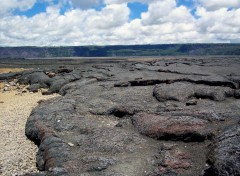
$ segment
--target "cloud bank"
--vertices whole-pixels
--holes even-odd
[[[196,2],[192,7],[184,5],[174,0],[88,0],[90,1],[80,0],[62,1],[56,4],[51,0],[2,0],[0,10],[0,46],[39,46],[82,45],[104,45],[127,44],[151,44],[174,43],[214,43],[218,42],[223,43],[240,42],[240,0],[196,0]],[[148,5],[148,11],[142,13],[140,18],[136,19],[130,19],[131,10],[127,3],[140,2]],[[37,3],[48,3],[46,11],[37,13],[33,16],[26,16],[13,13],[16,9],[19,11],[26,11],[32,8]],[[69,6],[63,13],[62,10],[65,6]]]

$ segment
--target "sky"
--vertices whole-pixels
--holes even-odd
[[[0,46],[72,46],[95,45],[123,45],[146,44],[194,43],[240,43],[240,0],[1,0],[0,11]]]

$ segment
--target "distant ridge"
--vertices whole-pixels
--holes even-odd
[[[59,57],[109,57],[132,56],[164,56],[187,55],[200,55],[204,56],[205,55],[240,55],[240,44],[160,44],[158,45],[125,45],[103,46],[74,46],[52,47],[34,47],[30,46],[22,47],[0,47],[0,58],[36,58]]]

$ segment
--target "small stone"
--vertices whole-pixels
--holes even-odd
[[[50,95],[53,94],[49,91],[42,91],[42,95]]]
[[[12,81],[8,83],[10,84],[8,85],[12,86],[16,86],[16,83]]]
[[[49,90],[45,88],[40,88],[41,93],[42,92],[45,92]]]
[[[33,90],[32,93],[37,93],[39,91],[37,90]]]
[[[186,102],[186,106],[190,106],[197,105],[197,100],[195,99],[191,99],[193,100],[188,100],[190,101]]]
[[[240,97],[240,90],[238,89],[239,90],[235,90],[234,97],[235,95],[235,98],[239,99]]]
[[[36,103],[40,104],[44,102],[44,100],[40,100]]]
[[[52,72],[50,72],[46,74],[51,78],[55,76],[56,74]]]
[[[68,145],[72,147],[74,146],[74,144],[69,142]]]
[[[119,127],[123,127],[122,123],[118,123],[114,126]]]
[[[23,88],[22,93],[27,93],[27,91],[28,90],[24,89]]]
[[[10,87],[4,87],[3,91],[10,91],[11,90]]]

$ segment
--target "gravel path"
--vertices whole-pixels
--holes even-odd
[[[0,92],[0,154],[0,175],[4,175],[8,176],[15,175],[19,175],[32,172],[37,172],[35,159],[37,148],[34,144],[25,137],[25,123],[33,108],[37,105],[39,100],[44,100],[52,98],[58,95],[43,96],[40,92],[32,94],[30,93],[25,93],[21,95],[14,95],[17,93],[14,91],[4,93]]]

